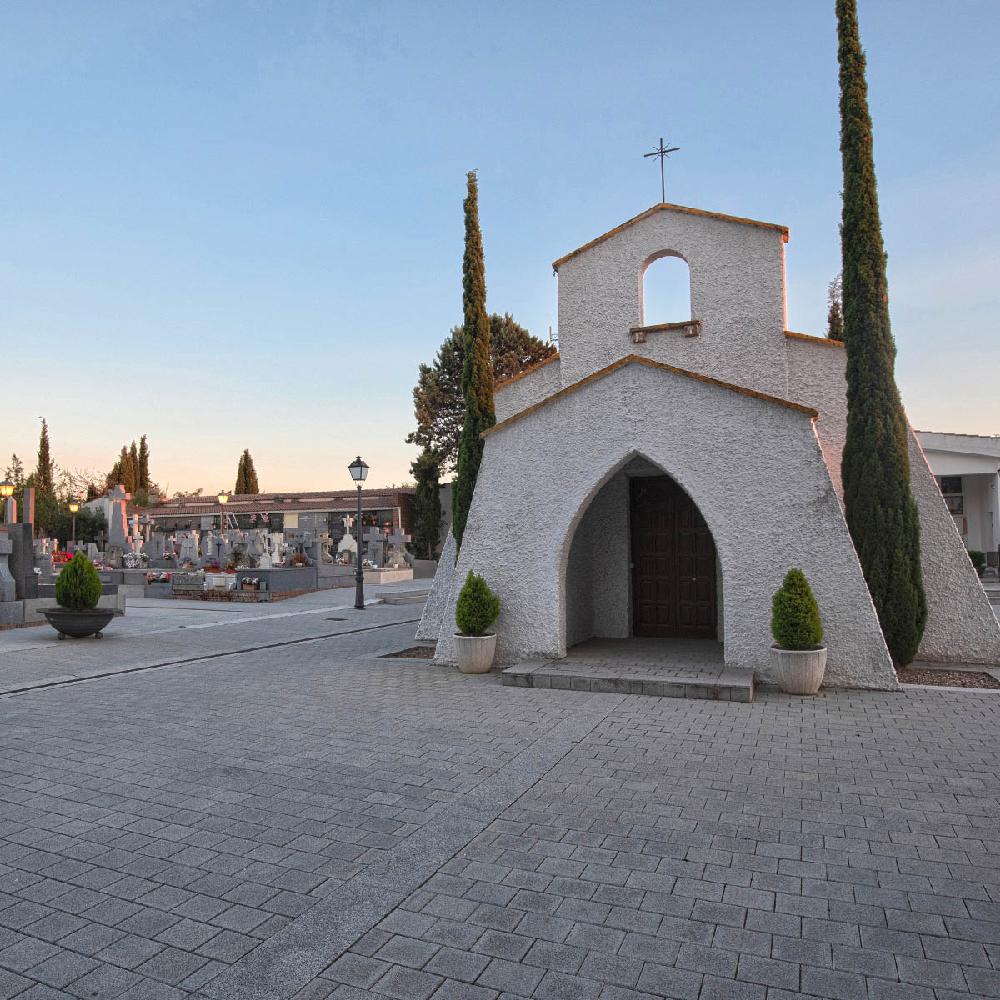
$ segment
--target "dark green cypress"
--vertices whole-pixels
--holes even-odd
[[[842,254],[843,258],[843,333],[847,354],[848,430],[841,463],[846,518],[892,659],[899,665],[909,664],[917,653],[927,615],[920,560],[920,537],[918,513],[910,491],[907,422],[894,376],[895,346],[890,327],[885,256],[879,214],[863,49],[859,40],[856,0],[836,0],[843,172]]]
[[[51,458],[47,421],[43,419],[40,435],[34,484],[37,495],[54,495],[54,464]]]
[[[478,186],[476,174],[473,170],[467,174],[467,196],[464,202],[465,224],[465,250],[463,263],[464,359],[462,386],[465,410],[458,460],[453,502],[453,531],[457,546],[461,545],[485,444],[480,434],[495,424],[493,392],[494,388],[490,357],[490,325],[487,312],[484,258],[478,211]]]

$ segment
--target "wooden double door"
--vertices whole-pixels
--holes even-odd
[[[716,550],[710,531],[693,501],[670,477],[634,477],[630,481],[632,582],[633,586],[633,628],[635,636],[717,638]]]

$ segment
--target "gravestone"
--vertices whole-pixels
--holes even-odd
[[[11,573],[15,581],[17,599],[32,599],[38,597],[38,584],[34,568],[34,555],[32,539],[32,524],[20,523],[7,525],[7,532],[13,547],[8,562]]]
[[[8,560],[13,550],[13,544],[4,528],[0,528],[0,602],[13,602],[16,597],[16,586],[14,578],[8,566]],[[0,616],[0,622],[4,618]]]
[[[122,551],[129,547],[130,549],[126,509],[128,501],[131,497],[121,485],[117,485],[107,494],[110,500],[108,532],[108,548],[115,547]]]
[[[25,487],[23,491],[23,495],[21,517],[21,523],[29,526],[30,530],[29,536],[33,539],[35,518],[35,500],[36,492],[33,487]]]

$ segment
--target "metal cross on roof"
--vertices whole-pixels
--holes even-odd
[[[660,162],[661,182],[661,203],[665,202],[664,160],[673,152],[679,151],[680,147],[670,147],[664,146],[664,141],[662,136],[659,141],[659,147],[648,153],[644,154],[644,158],[658,157]]]

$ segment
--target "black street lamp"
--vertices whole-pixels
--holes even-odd
[[[15,491],[15,484],[7,477],[0,485],[0,498],[3,498],[5,509],[3,513],[3,520],[7,523],[15,523],[17,520],[17,508],[16,501],[12,499]]]
[[[68,509],[72,515],[72,549],[75,554],[76,546],[76,516],[80,509],[80,503],[74,497],[68,505]]]
[[[358,497],[357,516],[355,534],[357,547],[356,562],[356,588],[355,609],[364,610],[364,585],[362,552],[363,552],[362,503],[362,488],[370,467],[358,456],[348,467],[352,478],[357,485]]]

